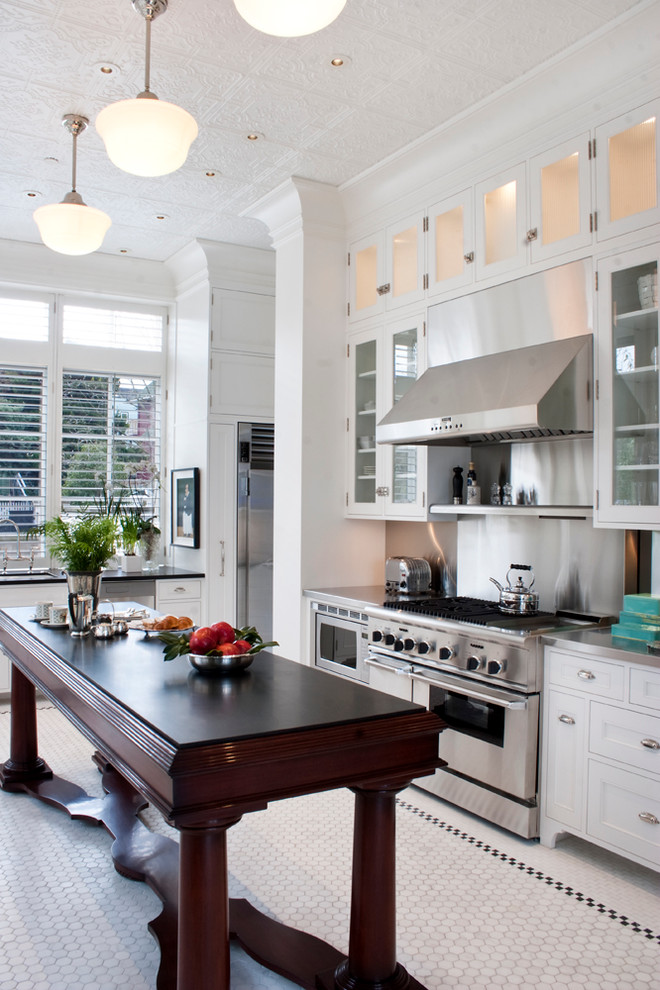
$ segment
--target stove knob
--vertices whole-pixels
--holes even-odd
[[[389,632],[384,635],[384,643],[388,646],[392,646],[395,642],[395,636]]]
[[[496,675],[504,671],[506,666],[506,660],[489,660],[487,664],[487,673],[491,675]]]
[[[381,630],[374,630],[372,633],[372,637],[371,637],[373,642],[380,642],[383,638],[383,634]]]
[[[475,671],[481,668],[483,664],[483,658],[479,657],[475,655],[472,655],[467,658],[466,665],[466,669],[470,671]]]
[[[431,649],[431,644],[426,641],[422,641],[417,644],[417,652],[422,655],[429,653]]]
[[[454,655],[454,649],[447,647],[440,647],[438,654],[440,660],[447,660],[451,659]]]
[[[412,638],[408,637],[403,640],[403,648],[406,652],[410,652],[414,650],[416,641]]]
[[[404,644],[403,640],[397,638],[394,642],[394,650],[397,652],[401,652],[404,648]]]

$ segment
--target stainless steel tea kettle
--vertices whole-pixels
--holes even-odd
[[[525,565],[511,564],[506,576],[507,585],[505,589],[495,578],[488,578],[500,590],[499,609],[504,612],[518,615],[525,614],[534,614],[538,611],[539,603],[539,595],[531,590],[534,584],[535,579],[531,565]],[[519,574],[516,584],[512,588],[510,576],[512,571],[530,572],[531,581],[527,587],[522,578]]]

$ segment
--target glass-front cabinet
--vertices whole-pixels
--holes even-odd
[[[603,261],[598,268],[599,301],[597,483],[595,518],[598,524],[641,529],[660,529],[659,483],[660,479],[660,424],[659,420],[660,386],[658,316],[658,264],[660,252],[657,247],[640,249]]]
[[[360,331],[349,336],[348,348],[350,393],[350,410],[347,423],[349,455],[348,487],[346,499],[347,514],[385,518],[425,518],[425,480],[426,448],[413,445],[376,445],[376,424],[405,393],[423,370],[424,341],[422,319],[415,317]]]
[[[658,157],[660,150],[660,130],[658,126],[658,114],[660,110],[660,99],[595,128],[598,215],[597,238],[604,239],[660,222]]]
[[[526,201],[525,164],[523,163],[476,186],[477,222],[477,243],[476,266],[477,279],[500,275],[520,267],[527,261],[526,223]]]
[[[531,262],[541,261],[566,251],[589,246],[593,236],[593,215],[591,209],[590,157],[591,147],[589,135],[585,133],[530,160],[530,226],[526,235],[531,247]]]

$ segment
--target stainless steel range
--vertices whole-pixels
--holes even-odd
[[[440,755],[448,765],[433,776],[415,781],[418,786],[524,837],[538,836],[538,736],[543,653],[540,634],[574,625],[599,624],[600,619],[562,613],[504,614],[496,602],[461,597],[455,598],[396,598],[378,606],[367,606],[370,686],[416,701],[441,715],[448,727],[440,736]]]

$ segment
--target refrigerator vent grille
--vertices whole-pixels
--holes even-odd
[[[253,469],[273,470],[274,464],[274,424],[252,424],[252,438],[251,465]]]

